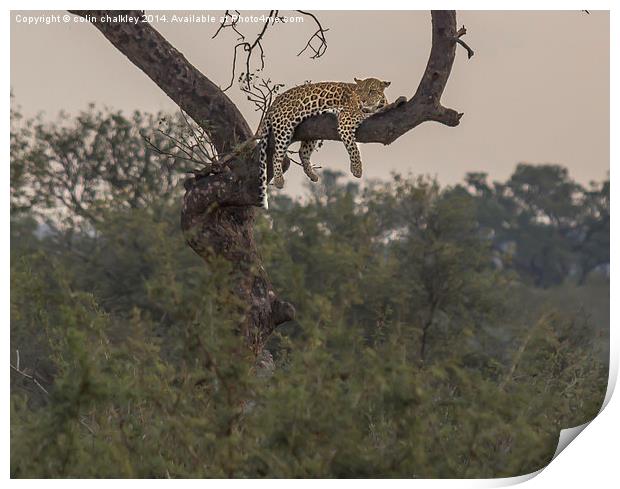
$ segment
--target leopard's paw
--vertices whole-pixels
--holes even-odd
[[[274,185],[279,189],[282,189],[284,185],[284,179],[283,175],[278,175],[273,178]]]
[[[312,182],[317,182],[319,179],[318,175],[310,168],[306,169],[304,169],[305,173]]]

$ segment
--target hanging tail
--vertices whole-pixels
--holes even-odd
[[[259,201],[258,206],[268,209],[267,177],[267,149],[271,127],[269,123],[265,121],[259,129],[258,134],[260,138],[259,147]]]

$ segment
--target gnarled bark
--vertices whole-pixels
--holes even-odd
[[[200,178],[186,180],[181,225],[187,242],[208,264],[215,258],[224,258],[232,263],[235,275],[234,292],[247,307],[242,329],[256,351],[260,351],[267,337],[278,325],[294,318],[295,311],[292,305],[279,299],[270,282],[256,247],[253,231],[256,212],[263,212],[252,206],[258,200],[258,168],[256,151],[229,157],[210,174]],[[112,44],[147,75],[209,134],[219,154],[223,155],[252,137],[252,132],[242,114],[221,89],[189,63],[187,59],[146,22],[130,23],[114,22],[114,17],[120,15],[142,16],[141,11],[72,11],[90,20]],[[424,121],[436,121],[449,126],[457,126],[462,114],[442,106],[440,100],[453,64],[457,41],[464,32],[456,30],[456,15],[454,11],[432,11],[432,48],[424,74],[411,100],[401,100],[363,122],[357,132],[357,141],[389,144]],[[338,140],[335,116],[325,115],[310,118],[298,127],[293,137],[297,140]]]

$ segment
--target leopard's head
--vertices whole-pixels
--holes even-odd
[[[372,113],[377,111],[388,104],[384,91],[391,83],[374,78],[369,78],[361,80],[354,78],[356,84],[355,91],[359,95],[362,106],[362,111]]]

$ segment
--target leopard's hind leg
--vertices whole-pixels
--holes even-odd
[[[310,157],[315,148],[317,144],[316,139],[311,141],[302,141],[300,146],[299,153],[304,172],[310,179],[314,182],[318,181],[319,176],[315,173],[310,161]]]
[[[274,127],[273,130],[275,137],[275,143],[273,161],[273,181],[275,186],[280,189],[284,187],[284,181],[282,164],[287,151],[290,144],[293,132],[293,127],[288,126],[284,127]]]

